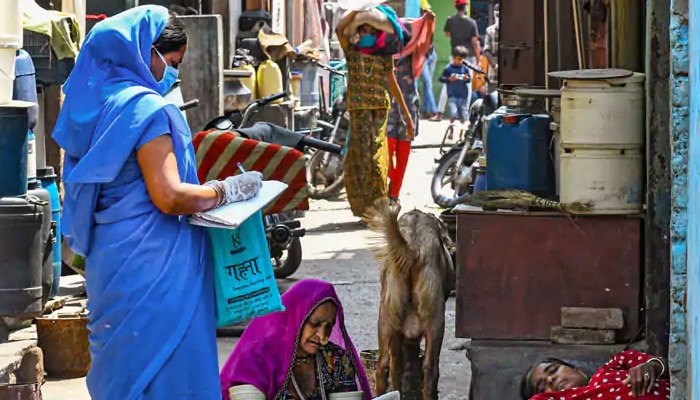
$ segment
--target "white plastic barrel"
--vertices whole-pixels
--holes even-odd
[[[628,149],[645,147],[645,101],[644,86],[645,74],[636,73],[627,78],[600,80],[565,80],[561,92],[561,121],[560,125],[562,145],[564,148],[579,149]]]
[[[560,153],[559,193],[561,203],[571,203],[576,201],[591,202],[593,207],[590,213],[599,214],[628,214],[641,212],[643,205],[644,164],[641,150],[593,150],[580,149]]]
[[[229,388],[229,396],[231,400],[266,400],[264,393],[263,393],[253,385],[240,385]]]
[[[21,4],[24,0],[2,0],[0,10],[2,10],[0,13],[0,48],[9,48],[18,49],[23,47],[23,16]]]
[[[15,48],[6,48],[0,47],[0,104],[5,104],[11,102],[13,97],[13,87],[15,76],[15,61],[17,49]]]

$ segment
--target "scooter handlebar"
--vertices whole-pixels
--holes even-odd
[[[319,150],[328,152],[336,154],[341,154],[342,146],[336,144],[313,138],[314,137],[306,136],[300,141],[304,146],[314,148]]]
[[[179,108],[181,111],[185,111],[199,106],[199,99],[193,99],[179,106]]]
[[[273,102],[286,97],[288,93],[282,92],[281,92],[256,100],[256,103],[260,105],[261,106],[265,106]]]
[[[462,64],[469,69],[475,72],[476,73],[483,75],[487,83],[491,83],[490,82],[488,78],[488,74],[480,69],[472,65],[466,61],[462,61]]]
[[[333,75],[336,75],[344,77],[346,76],[346,73],[344,72],[327,65],[320,63],[315,63],[322,69],[327,71],[328,72]]]

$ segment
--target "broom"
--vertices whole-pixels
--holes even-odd
[[[584,202],[562,203],[555,201],[545,199],[523,190],[511,189],[504,189],[502,190],[490,190],[480,191],[475,194],[468,196],[462,203],[472,206],[479,207],[485,210],[497,210],[501,209],[517,211],[540,210],[553,210],[572,214],[588,212],[592,207],[592,202]]]

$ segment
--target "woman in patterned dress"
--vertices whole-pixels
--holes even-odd
[[[590,379],[579,369],[564,361],[554,358],[550,358],[537,363],[525,374],[521,383],[521,397],[525,400],[584,400],[588,399],[603,400],[628,400],[632,399],[665,400],[670,397],[670,392],[668,376],[668,369],[664,361],[660,358],[635,351],[628,350],[614,356],[610,361],[596,371]]]
[[[331,393],[362,391],[364,400],[371,400],[371,390],[357,352],[345,329],[343,308],[332,284],[319,280],[307,279],[297,283],[281,296],[285,310],[253,319],[236,345],[220,374],[220,382],[223,399],[230,400],[229,389],[241,385],[253,385],[264,394],[266,399],[285,400],[326,400]]]
[[[388,197],[388,182],[389,160],[386,136],[387,115],[391,105],[388,92],[396,99],[405,118],[406,126],[406,137],[412,138],[415,130],[414,123],[395,76],[392,55],[370,55],[362,53],[358,48],[373,48],[376,43],[375,29],[367,24],[359,26],[353,42],[345,35],[345,29],[357,15],[357,10],[347,14],[336,28],[338,38],[345,55],[348,74],[347,92],[350,127],[347,153],[345,163],[345,188],[353,214],[361,218],[376,199]]]

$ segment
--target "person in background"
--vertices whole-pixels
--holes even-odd
[[[469,113],[470,85],[470,80],[469,69],[461,62],[468,56],[468,52],[463,46],[457,46],[452,53],[452,62],[446,66],[440,77],[440,81],[446,85],[448,99],[450,123],[453,124],[458,117],[462,125],[468,118]],[[452,136],[447,138],[451,140]]]
[[[425,68],[424,62],[421,69],[420,56],[425,53],[425,48],[432,45],[435,15],[431,11],[427,11],[419,18],[414,20],[404,19],[405,24],[411,26],[413,36],[402,52],[394,57],[396,66],[395,74],[401,91],[415,125],[414,136],[418,134],[419,122],[420,97],[417,89],[416,80],[422,73]],[[387,125],[387,136],[390,166],[389,175],[389,197],[391,205],[398,205],[400,192],[408,163],[413,137],[408,137],[407,126],[402,117],[401,107],[396,99],[392,98],[392,105],[389,113]]]
[[[406,127],[401,116],[401,106],[392,98],[386,128],[387,140],[389,147],[389,200],[391,205],[399,205],[399,195],[408,163],[408,158],[411,153],[411,143],[414,137],[408,137]],[[414,136],[418,134],[418,126],[420,122],[418,115],[418,109],[420,108],[418,92],[413,74],[413,55],[408,55],[400,59],[396,64],[396,78],[402,93],[415,124],[415,132]]]
[[[422,116],[427,119],[434,118],[437,113],[437,106],[433,90],[433,78],[437,62],[437,50],[432,42],[430,47],[421,72],[420,80],[423,86]],[[432,12],[429,5],[422,5],[422,14],[425,15]]]
[[[476,65],[477,61],[481,56],[481,48],[479,42],[479,33],[476,21],[466,15],[467,0],[455,0],[456,14],[448,18],[445,24],[444,29],[445,35],[450,39],[451,49],[461,46],[467,50],[467,57],[464,59],[471,64]],[[438,104],[438,111],[435,117],[430,120],[437,121],[441,120],[448,100],[447,87],[443,85]]]
[[[486,33],[486,38],[484,48],[484,53],[488,59],[489,65],[489,71],[488,76],[490,83],[490,87],[487,91],[492,91],[498,88],[498,57],[499,35],[499,4],[496,4],[493,9],[494,23],[487,28]]]
[[[88,34],[72,71],[63,88],[65,99],[52,136],[65,152],[62,232],[71,249],[85,258],[91,364],[86,383],[91,398],[97,400],[139,399],[144,400],[177,399],[219,400],[213,271],[205,229],[188,223],[188,215],[255,196],[260,188],[262,175],[258,172],[250,172],[199,185],[191,132],[179,109],[163,97],[175,83],[187,49],[188,38],[183,23],[161,6],[148,5],[129,9],[97,24]]]
[[[627,350],[617,354],[609,361],[595,372],[589,379],[583,371],[570,363],[556,358],[549,358],[536,363],[530,368],[522,378],[520,386],[521,398],[525,400],[582,400],[586,399],[605,400],[631,400],[636,398],[650,400],[665,400],[670,398],[670,388],[668,370],[665,361],[658,357],[631,350]]]
[[[388,112],[391,107],[391,100],[388,93],[397,101],[406,122],[406,134],[409,139],[413,137],[415,129],[413,120],[394,73],[394,61],[391,55],[377,55],[365,54],[364,50],[375,48],[377,44],[378,31],[368,24],[361,24],[349,38],[345,31],[359,11],[350,11],[337,26],[336,31],[347,62],[347,100],[350,124],[347,155],[344,165],[346,193],[354,216],[361,218],[378,198],[388,198],[388,182],[389,160],[386,136],[386,128]]]
[[[472,92],[471,100],[472,102],[477,99],[482,98],[488,93],[489,86],[486,79],[490,72],[490,64],[488,59],[483,52],[478,61],[477,65],[475,65],[478,69],[487,74],[485,75],[471,71],[472,75],[472,82],[471,86]],[[483,44],[483,39],[479,38],[480,44],[484,45]]]

